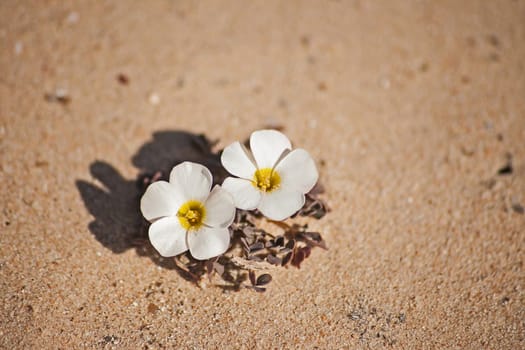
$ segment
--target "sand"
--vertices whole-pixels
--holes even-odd
[[[131,2],[1,1],[0,6],[0,216],[0,347],[7,349],[63,349],[86,348],[145,349],[173,348],[196,349],[279,349],[428,348],[516,349],[525,347],[525,147],[525,1],[255,1],[151,1]],[[300,268],[277,268],[265,294],[246,289],[234,292],[206,282],[200,288],[184,279],[170,264],[149,250],[132,245],[141,220],[137,211],[138,191],[134,183],[140,172],[192,157],[190,144],[200,133],[217,142],[217,149],[267,126],[281,126],[296,146],[307,149],[317,162],[331,212],[321,220],[307,220],[311,228],[322,232],[330,250],[316,249]]]

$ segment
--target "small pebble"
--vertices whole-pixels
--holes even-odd
[[[151,93],[148,98],[149,103],[152,105],[158,105],[160,103],[160,99],[159,95],[155,93]]]
[[[77,12],[73,11],[69,13],[66,19],[67,23],[73,24],[74,23],[78,22],[79,18],[79,14]]]
[[[310,44],[310,40],[309,36],[305,35],[303,35],[302,37],[301,35],[300,42],[303,47],[308,47]]]
[[[150,313],[157,313],[155,312],[159,311],[159,307],[153,303],[150,303],[147,308],[147,311]]]
[[[515,202],[513,203],[512,204],[512,208],[515,212],[519,214],[524,214],[525,212],[525,208],[519,203]]]
[[[55,95],[57,99],[63,99],[67,97],[68,95],[68,91],[64,88],[57,88],[55,91]]]
[[[23,50],[23,43],[19,41],[18,40],[15,44],[14,48],[14,52],[17,56],[21,54]]]
[[[429,69],[429,64],[427,62],[423,62],[419,67],[420,72],[424,72],[423,73],[428,71]]]
[[[119,73],[117,76],[117,80],[120,84],[124,85],[128,85],[129,84],[129,80],[128,76],[122,73]]]
[[[384,89],[389,89],[391,86],[391,80],[386,77],[382,77],[379,82],[381,87]]]
[[[52,93],[46,93],[44,97],[49,102],[57,102],[62,104],[65,105],[69,104],[71,102],[71,98],[69,95],[68,91],[64,88],[58,88]]]

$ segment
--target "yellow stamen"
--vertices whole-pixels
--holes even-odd
[[[253,186],[257,188],[263,192],[270,192],[278,188],[280,185],[281,180],[279,175],[274,169],[270,168],[265,168],[261,169],[257,169],[255,173],[252,182]]]
[[[200,202],[195,200],[190,200],[182,205],[179,209],[177,215],[179,219],[181,226],[188,230],[192,229],[196,230],[200,228],[203,224],[205,216],[205,209],[204,205]]]

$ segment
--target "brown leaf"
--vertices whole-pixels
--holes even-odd
[[[288,264],[291,260],[293,256],[293,251],[289,251],[291,252],[288,252],[285,256],[282,261],[282,266],[284,266]]]
[[[241,237],[240,240],[243,246],[243,248],[247,253],[251,250],[250,249],[249,245],[247,241],[244,237]]]
[[[251,226],[246,226],[242,228],[242,231],[244,235],[251,238],[255,236],[256,235],[255,228]]]
[[[298,267],[296,268],[300,268],[300,265],[305,258],[305,255],[303,251],[301,250],[297,250],[294,255],[291,263],[292,265]]]
[[[249,278],[252,285],[255,286],[256,284],[256,276],[254,271],[250,270],[249,273]]]
[[[217,262],[214,262],[213,266],[216,272],[221,276],[224,274],[225,269],[224,265],[221,264]]]
[[[319,247],[323,249],[328,250],[326,243],[322,238],[320,234],[321,233],[313,232],[305,232],[301,234],[301,235],[308,246],[313,247]]]
[[[301,234],[303,235],[317,242],[323,241],[320,233],[316,232],[305,232]]]
[[[247,260],[260,262],[264,260],[259,256],[255,255],[254,255],[248,255]]]
[[[257,278],[256,283],[257,286],[265,285],[271,282],[272,280],[272,276],[269,274],[262,274]]]
[[[290,239],[287,243],[285,247],[291,250],[293,250],[295,246],[296,242],[294,239]]]
[[[253,244],[249,246],[249,253],[254,252],[265,248],[265,244],[263,243],[264,242],[258,241]]]
[[[296,268],[300,268],[301,263],[309,256],[311,252],[311,248],[308,246],[297,249],[296,249],[291,263],[292,265],[298,267]]]
[[[310,256],[311,252],[311,247],[309,246],[307,246],[300,249],[304,252],[305,255],[305,258],[308,258]]]
[[[274,255],[270,254],[266,257],[266,259],[269,263],[273,265],[277,265],[277,266],[282,264],[282,259],[279,258]]]

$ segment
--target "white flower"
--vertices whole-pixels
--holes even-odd
[[[212,176],[209,170],[202,165],[190,162],[184,162],[174,167],[170,173],[169,182],[163,181],[154,182],[148,187],[141,200],[141,210],[144,217],[152,223],[149,229],[149,237],[152,244],[162,256],[169,257],[177,255],[189,250],[193,257],[200,260],[208,259],[222,254],[229,248],[230,238],[229,227],[234,220],[235,208],[231,195],[219,186],[215,186],[211,192]]]
[[[267,217],[273,220],[283,220],[294,214],[304,205],[305,199],[304,194],[310,191],[318,180],[318,174],[315,163],[307,151],[300,149],[291,150],[291,143],[285,135],[275,130],[260,130],[252,133],[250,139],[251,155],[242,144],[236,142],[225,148],[221,156],[221,161],[225,169],[239,178],[227,177],[223,183],[223,188],[231,193],[236,207],[246,210],[258,209]]]

